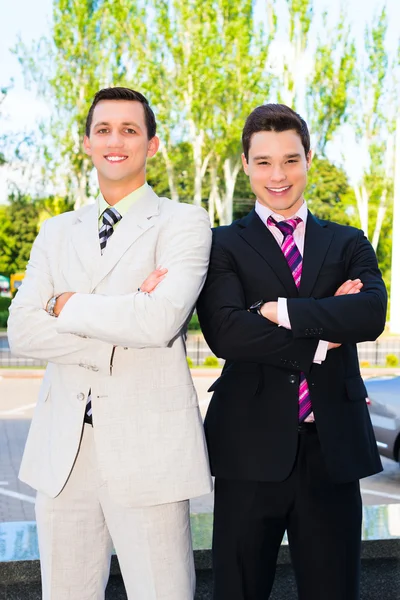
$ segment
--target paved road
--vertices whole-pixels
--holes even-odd
[[[18,469],[34,406],[41,381],[39,378],[15,379],[2,378],[0,373],[0,521],[34,520],[34,491],[28,486],[20,482],[17,477]],[[388,459],[384,459],[384,472],[375,476],[362,481],[363,499],[365,504],[377,504],[400,503],[400,469],[398,465]],[[206,411],[210,395],[206,392],[218,373],[208,373],[202,377],[199,371],[195,376],[195,384],[198,392],[202,414]],[[192,501],[192,512],[212,512],[213,498],[211,494]]]

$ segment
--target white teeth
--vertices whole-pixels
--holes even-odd
[[[116,162],[121,161],[126,159],[128,157],[123,156],[119,157],[120,156],[107,156],[106,159],[112,162]]]
[[[291,186],[288,186],[284,188],[267,188],[271,191],[276,192],[282,192],[287,190]]]

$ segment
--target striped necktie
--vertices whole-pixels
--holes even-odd
[[[101,252],[103,254],[109,238],[110,238],[114,231],[114,225],[123,218],[115,208],[111,207],[106,209],[103,213],[102,218],[102,225],[99,231],[99,236]]]
[[[99,231],[99,237],[101,253],[102,255],[109,239],[113,233],[115,224],[119,222],[123,218],[115,208],[111,207],[106,209],[103,213],[102,218],[102,225]],[[91,393],[90,389],[88,396],[87,401],[84,421],[92,425],[92,416]]]
[[[300,286],[302,271],[302,257],[298,248],[295,242],[293,234],[297,226],[303,220],[298,217],[277,222],[271,215],[266,223],[270,226],[275,226],[280,230],[284,237],[281,248],[284,255],[290,268],[297,288]],[[300,373],[299,392],[299,404],[298,408],[299,416],[299,422],[303,422],[312,412],[311,400],[307,381],[304,373]]]

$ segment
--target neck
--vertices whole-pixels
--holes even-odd
[[[290,207],[286,209],[278,209],[258,200],[259,202],[268,208],[275,214],[276,214],[280,215],[284,217],[284,219],[289,219],[295,216],[298,210],[300,209],[304,202],[304,198],[300,198],[297,202]]]
[[[143,186],[146,181],[145,172],[141,176],[127,182],[121,181],[122,182],[104,181],[99,175],[99,186],[103,197],[110,206],[113,206],[131,193]]]

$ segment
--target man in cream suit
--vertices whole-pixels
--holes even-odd
[[[12,353],[48,361],[21,467],[20,478],[38,490],[36,505],[44,600],[103,600],[113,546],[117,552],[129,600],[188,600],[194,598],[194,572],[190,532],[188,499],[211,491],[211,482],[198,402],[185,355],[185,327],[204,282],[208,265],[211,237],[208,217],[203,209],[159,198],[145,182],[146,160],[158,151],[155,117],[144,96],[126,88],[108,88],[97,93],[88,114],[84,146],[97,171],[101,192],[95,204],[46,220],[33,246],[26,276],[10,309],[9,340]]]

